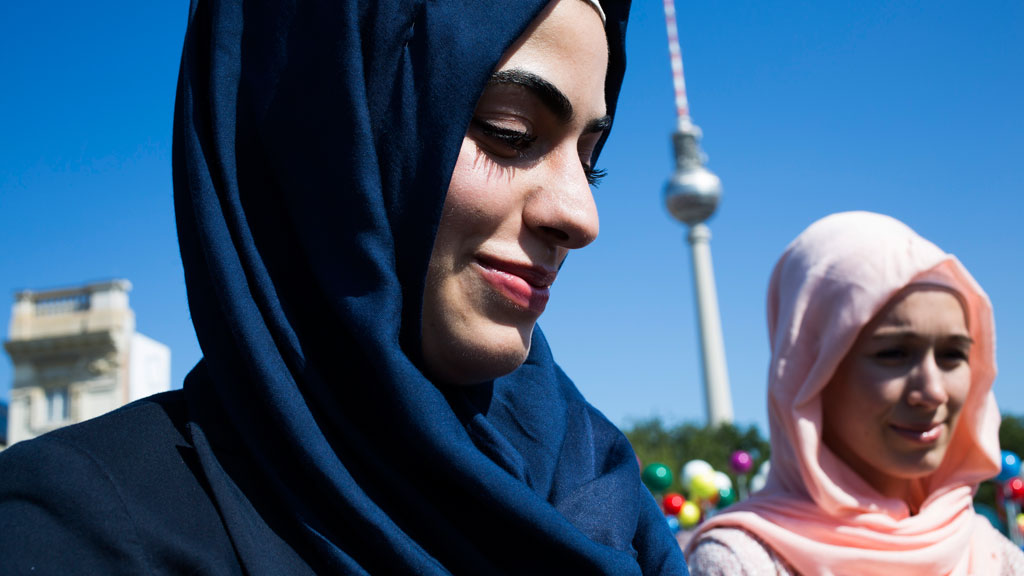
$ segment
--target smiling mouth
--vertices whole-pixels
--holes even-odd
[[[550,295],[550,287],[557,275],[557,271],[541,267],[521,264],[483,257],[476,260],[480,268],[484,279],[498,292],[518,307],[529,310],[539,315],[544,311]]]
[[[919,444],[933,444],[939,440],[946,425],[942,422],[933,424],[905,426],[893,424],[889,425],[890,429],[900,436]]]

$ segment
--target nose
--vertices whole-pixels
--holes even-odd
[[[599,218],[594,198],[583,167],[574,150],[570,153],[552,151],[544,161],[545,169],[534,171],[537,179],[533,183],[533,189],[524,208],[524,219],[527,225],[551,245],[572,249],[581,248],[591,243],[599,234]]]
[[[949,393],[947,386],[946,372],[939,366],[932,351],[923,356],[913,368],[911,373],[912,385],[908,393],[907,401],[912,406],[919,406],[929,408],[936,408],[946,403],[949,399]]]

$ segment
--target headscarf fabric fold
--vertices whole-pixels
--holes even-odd
[[[507,377],[473,387],[442,390],[421,373],[420,323],[426,270],[451,174],[477,99],[504,51],[522,34],[547,3],[434,0],[375,2],[308,0],[249,2],[193,0],[181,65],[175,114],[173,159],[176,215],[190,308],[204,358],[185,380],[191,432],[210,490],[247,572],[275,574],[275,557],[297,557],[312,573],[403,574],[581,573],[598,574],[685,573],[682,560],[650,495],[643,489],[632,451],[623,436],[583,399],[555,363],[539,328],[526,364]],[[613,113],[623,73],[627,0],[602,2],[610,53],[605,102]]]
[[[977,536],[985,519],[973,512],[972,497],[978,484],[998,474],[1000,458],[998,439],[999,414],[991,388],[996,374],[993,313],[987,296],[959,261],[893,218],[863,211],[830,215],[811,225],[789,245],[773,270],[768,293],[768,325],[772,352],[768,386],[772,464],[766,488],[701,525],[701,532],[720,526],[739,526],[758,536],[802,574],[922,575],[991,573],[997,543]],[[916,515],[902,499],[884,497],[822,443],[822,392],[862,330],[898,293],[913,285],[939,286],[955,293],[963,303],[972,344],[968,360],[971,370],[970,389],[943,460],[936,471],[917,482],[914,488],[924,499]]]

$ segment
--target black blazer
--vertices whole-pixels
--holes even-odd
[[[75,574],[179,574],[229,575],[245,573],[207,487],[189,436],[183,391],[178,390],[140,400],[101,417],[16,444],[0,454],[0,574],[66,575]],[[287,552],[279,554],[281,574],[310,573],[310,569],[265,525],[253,527],[253,536],[265,539],[270,553],[283,547]]]

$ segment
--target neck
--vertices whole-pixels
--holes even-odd
[[[862,478],[884,497],[901,500],[908,506],[911,515],[917,514],[924,499],[924,492],[920,479],[904,478],[893,476],[877,469],[859,457],[856,453],[841,442],[837,442],[826,434],[823,438],[824,444]]]
[[[917,514],[923,501],[923,492],[919,481],[910,479],[904,479],[887,477],[883,479],[877,478],[865,478],[869,483],[885,497],[901,500],[907,505],[911,515]]]

